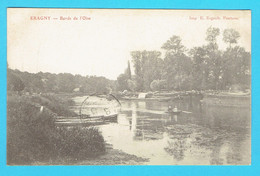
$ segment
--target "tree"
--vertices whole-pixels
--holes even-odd
[[[227,88],[231,86],[236,84],[245,85],[249,88],[250,82],[250,74],[251,76],[250,67],[250,60],[251,56],[249,52],[246,52],[244,48],[237,46],[233,48],[227,48],[223,55],[224,62],[223,73],[223,83],[225,86]]]
[[[173,35],[170,39],[166,41],[161,48],[166,50],[166,55],[171,55],[182,54],[185,50],[185,48],[183,44],[182,46],[181,39],[179,36]]]
[[[128,65],[126,70],[125,73],[127,75],[128,79],[132,80],[130,79],[132,78],[131,73],[130,62],[128,60]]]
[[[139,91],[144,91],[142,90],[148,91],[150,90],[150,86],[151,82],[155,79],[160,79],[162,74],[163,64],[163,60],[160,58],[161,52],[157,51],[149,51],[143,50],[145,51],[135,51],[131,52],[133,65],[135,69],[135,80],[138,92]]]
[[[124,90],[128,90],[128,81],[127,83],[128,79],[128,78],[126,74],[120,74],[117,78],[117,84],[118,90],[123,91]]]
[[[208,43],[208,49],[215,50],[219,49],[218,48],[217,41],[217,35],[218,37],[220,33],[220,29],[219,28],[209,27],[206,32],[206,39],[205,39]]]
[[[214,50],[216,51],[209,52],[208,55],[210,60],[209,63],[209,69],[210,69],[208,81],[208,88],[211,89],[219,89],[219,87],[221,84],[223,73],[223,67],[224,63],[223,56],[222,52],[218,50]]]
[[[207,50],[205,46],[201,47],[194,47],[194,48],[190,50],[190,55],[193,61],[192,71],[193,79],[192,79],[193,84],[192,84],[194,89],[200,90],[202,89],[206,89],[207,86],[206,86],[209,73],[208,67],[208,63],[209,59],[207,54]]]
[[[217,37],[218,37],[220,33],[220,29],[219,28],[209,27],[207,30],[206,35],[206,39],[205,39],[208,43],[205,48],[206,48],[206,54],[208,58],[207,65],[209,70],[208,73],[206,80],[207,80],[207,84],[206,88],[209,89],[218,89],[218,85],[220,84],[220,80],[221,76],[223,61],[221,54],[223,54],[218,50]]]
[[[61,73],[57,75],[57,85],[60,92],[71,92],[76,88],[75,84],[75,80],[73,75],[69,73]]]
[[[136,91],[136,87],[137,89],[135,82],[132,80],[128,79],[127,82],[127,86],[130,91]]]
[[[7,90],[17,91],[21,92],[20,91],[24,90],[25,86],[23,82],[20,77],[13,73],[11,72],[13,71],[9,70],[7,72]]]
[[[229,45],[229,46],[223,54],[223,63],[224,61],[223,68],[223,85],[226,89],[227,88],[233,85],[244,85],[249,88],[250,82],[250,74],[251,76],[250,69],[250,61],[251,55],[248,51],[247,53],[244,48],[238,46],[232,47],[231,46],[232,44],[236,44],[237,43],[240,36],[239,32],[233,29],[225,29],[223,33],[223,41],[230,44]]]
[[[237,30],[231,29],[225,29],[223,33],[223,40],[224,42],[229,44],[229,47],[231,47],[231,45],[237,43],[238,40],[240,36],[239,32],[235,31]]]
[[[143,59],[145,59],[143,63],[143,70],[144,86],[144,90],[148,91],[151,90],[150,87],[151,82],[155,79],[161,79],[161,75],[162,71],[163,63],[162,59],[160,58],[161,52],[157,51],[147,51],[149,52],[145,53]]]
[[[164,78],[167,82],[167,86],[168,90],[171,90],[176,89],[180,90],[184,88],[182,84],[189,76],[191,68],[191,59],[184,53],[186,49],[185,49],[184,45],[182,45],[180,37],[174,35],[168,40],[163,44],[162,49],[166,49],[166,52],[164,60],[164,69],[165,73],[164,74]]]
[[[143,89],[143,71],[142,58],[141,60],[142,56],[142,52],[140,51],[132,51],[131,54],[133,64],[134,68],[135,76],[135,80],[137,88],[138,91],[142,91]]]
[[[113,86],[110,85],[115,83],[113,83],[109,80],[104,77],[90,76],[88,76],[86,80],[86,89],[85,91],[91,94],[94,93],[100,94],[104,94],[109,93],[110,90]]]
[[[166,87],[166,81],[164,80],[153,80],[150,85],[151,89],[151,90],[155,91],[159,91],[165,89]]]

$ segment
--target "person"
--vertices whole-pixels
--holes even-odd
[[[173,110],[171,105],[169,105],[168,108],[168,112],[172,112]]]
[[[173,110],[173,112],[177,112],[178,110],[176,105]]]

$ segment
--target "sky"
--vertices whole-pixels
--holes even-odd
[[[54,9],[20,8],[8,8],[7,13],[7,56],[8,64],[10,68],[33,73],[41,72],[79,74],[83,76],[90,75],[103,76],[115,80],[119,74],[123,73],[127,66],[127,63],[131,58],[130,52],[137,50],[155,50],[162,51],[161,47],[171,36],[176,35],[181,37],[183,45],[189,49],[197,46],[201,46],[205,44],[206,31],[209,26],[218,27],[222,33],[224,29],[232,28],[238,31],[241,35],[238,44],[243,47],[248,51],[251,51],[251,11],[242,10],[183,10],[146,10],[102,9]],[[223,50],[228,46],[222,40],[222,34],[218,38],[219,48]]]

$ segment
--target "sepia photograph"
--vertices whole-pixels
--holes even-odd
[[[7,110],[6,155],[7,165],[13,166],[22,165],[148,165],[251,165],[251,10],[190,10],[156,9],[89,9],[51,8],[7,8]]]

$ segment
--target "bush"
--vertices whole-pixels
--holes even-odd
[[[74,102],[72,102],[69,100],[64,100],[55,96],[41,95],[43,96],[38,95],[36,95],[30,98],[31,101],[42,105],[43,106],[47,107],[49,109],[53,112],[60,116],[64,116],[67,117],[71,116],[75,116],[78,115],[74,112],[69,110],[68,106],[72,106]]]
[[[25,87],[24,83],[23,82],[19,76],[13,73],[8,69],[7,72],[7,88],[8,90],[17,91],[22,91]]]
[[[50,138],[52,137],[54,126],[54,121],[52,117],[51,112],[46,109],[40,114],[40,108],[33,105],[28,102],[19,100],[17,101],[8,101],[7,104],[7,164],[13,163],[20,164],[27,164],[36,160],[40,158],[44,160],[49,157],[48,154],[52,147],[50,142]]]
[[[84,128],[76,127],[72,128],[62,127],[56,127],[55,124],[53,112],[45,107],[41,113],[40,108],[40,104],[33,103],[21,97],[17,98],[12,97],[8,97],[7,104],[7,165],[26,165],[38,162],[42,162],[50,164],[54,161],[60,159],[64,160],[65,159],[83,159],[89,157],[98,155],[105,151],[105,143],[103,138],[99,131],[95,128]]]
[[[63,127],[57,129],[57,133],[59,136],[57,140],[56,138],[55,145],[56,146],[60,146],[57,149],[58,154],[61,156],[67,157],[71,157],[75,159],[83,159],[86,157],[92,157],[102,153],[105,151],[105,142],[102,136],[98,130],[98,129],[92,127],[88,128],[80,127],[75,127],[69,128]]]
[[[152,90],[153,91],[158,91],[162,90],[166,88],[166,81],[164,80],[153,80],[150,85],[150,87]]]

